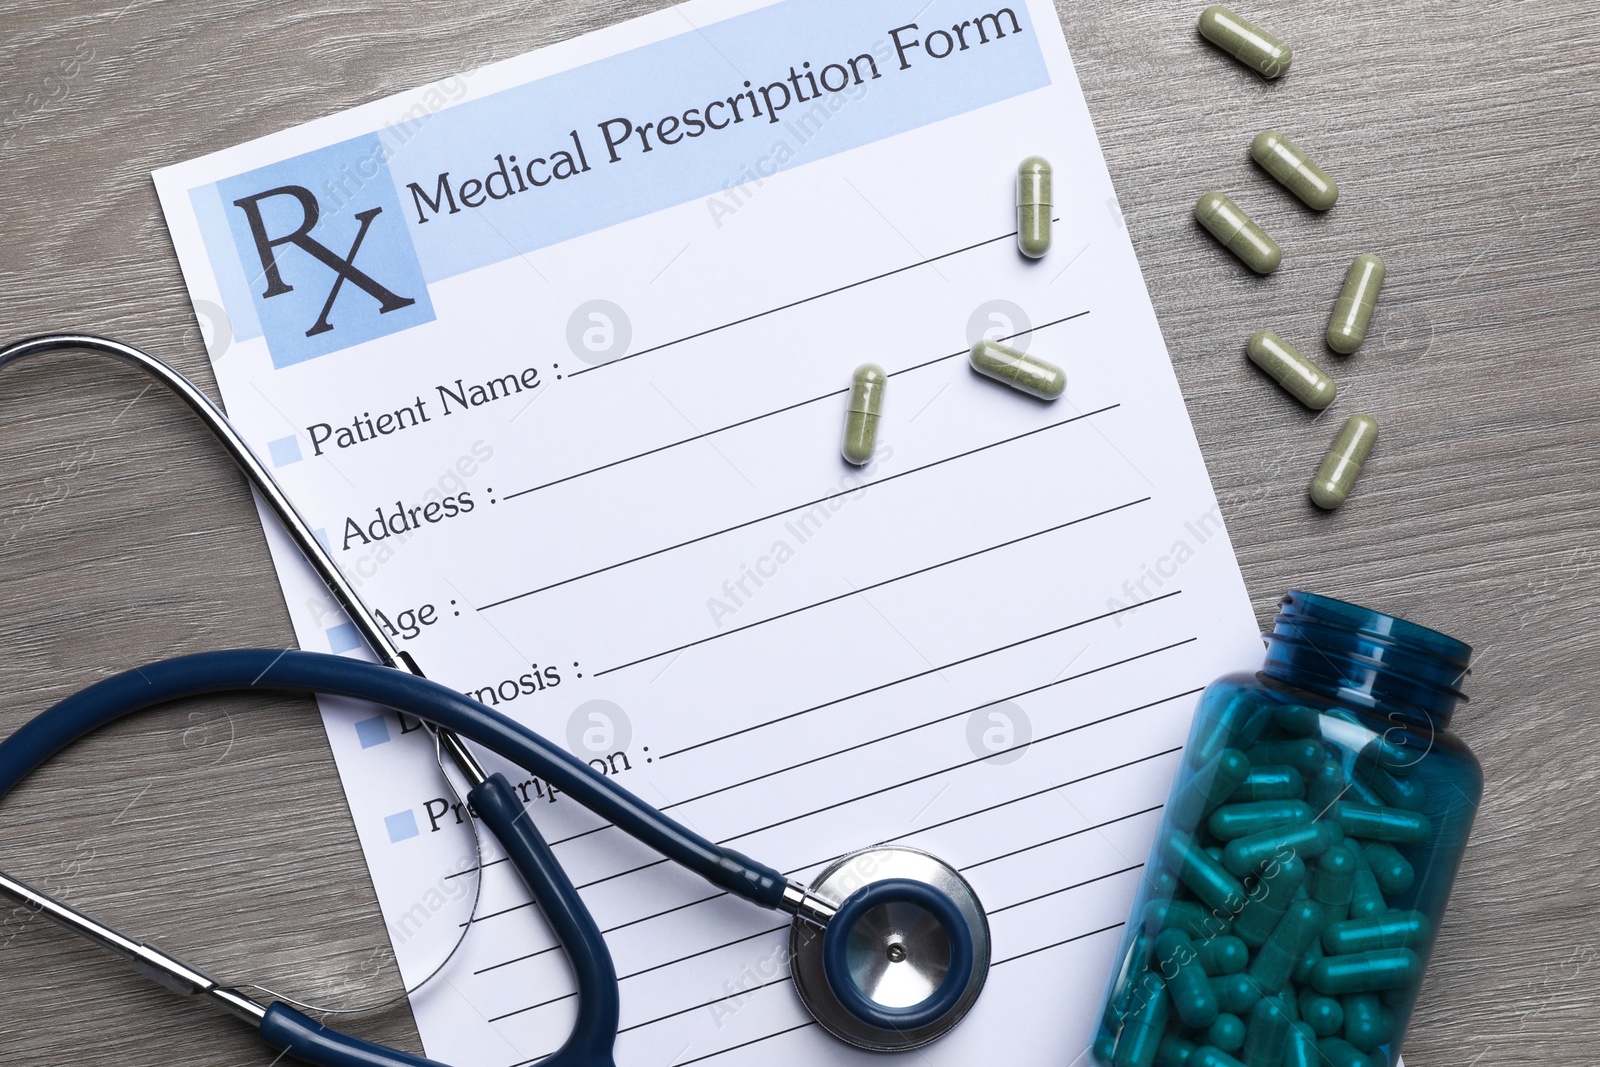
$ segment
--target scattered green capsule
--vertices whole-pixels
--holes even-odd
[[[1370,842],[1365,847],[1365,857],[1377,885],[1386,896],[1394,896],[1408,892],[1414,883],[1415,870],[1412,864],[1392,845],[1386,842]]]
[[[1393,807],[1379,806],[1346,800],[1335,804],[1331,814],[1349,836],[1392,843],[1416,843],[1426,841],[1432,834],[1432,823],[1421,813]]]
[[[1262,997],[1262,992],[1246,972],[1209,979],[1223,1015],[1243,1016],[1248,1014]]]
[[[1317,1049],[1317,1036],[1309,1024],[1305,1022],[1295,1022],[1291,1028],[1283,1067],[1320,1067]]]
[[[1280,1004],[1273,997],[1267,997],[1256,1004],[1251,1013],[1244,1045],[1239,1058],[1246,1067],[1281,1067],[1292,1023]]]
[[[1314,210],[1324,212],[1332,208],[1338,199],[1339,191],[1335,181],[1299,148],[1278,131],[1267,130],[1258,134],[1252,141],[1251,154],[1255,161],[1299,199]]]
[[[1308,992],[1301,997],[1300,1008],[1305,1021],[1317,1037],[1330,1037],[1339,1033],[1343,1025],[1344,1014],[1341,1002],[1335,998],[1312,992]]]
[[[1197,1048],[1191,1056],[1187,1067],[1244,1067],[1238,1059],[1214,1045],[1204,1045]],[[1244,1026],[1241,1022],[1241,1033]]]
[[[1221,6],[1210,6],[1201,13],[1198,31],[1209,41],[1266,78],[1274,79],[1288,72],[1292,63],[1292,49],[1277,38]]]
[[[1165,983],[1160,976],[1152,972],[1145,972],[1139,979],[1126,1024],[1119,1036],[1114,1061],[1115,1067],[1153,1067],[1155,1056],[1166,1028],[1170,1009],[1169,999]]]
[[[1245,902],[1244,887],[1223,865],[1205,852],[1190,835],[1174,831],[1168,833],[1163,840],[1163,859],[1173,867],[1179,878],[1203,903],[1216,911],[1236,914]]]
[[[1195,208],[1195,217],[1206,230],[1257,274],[1271,274],[1281,265],[1282,253],[1280,246],[1257,224],[1225,194],[1213,190],[1201,196]]]
[[[1278,800],[1226,804],[1213,811],[1206,825],[1213,836],[1224,842],[1293,824],[1313,821],[1316,814],[1306,802],[1298,800]]]
[[[1251,763],[1245,755],[1236,749],[1227,748],[1221,751],[1185,783],[1169,806],[1173,827],[1188,831],[1196,829],[1203,818],[1225,802],[1250,772]]]
[[[1234,840],[1225,848],[1223,864],[1229,872],[1242,877],[1257,870],[1277,857],[1292,852],[1304,859],[1316,858],[1343,838],[1338,826],[1324,821],[1318,821],[1265,832]]]
[[[1295,737],[1321,738],[1321,715],[1316,709],[1302,705],[1280,705],[1273,709],[1274,720],[1280,729]]]
[[[1327,344],[1336,352],[1347,355],[1355,352],[1365,340],[1385,276],[1385,266],[1381,258],[1372,254],[1364,254],[1357,257],[1348,271],[1341,293],[1336,301],[1327,332]]]
[[[1253,765],[1289,765],[1299,771],[1303,777],[1314,774],[1328,761],[1327,750],[1320,741],[1308,738],[1299,738],[1262,742],[1254,745],[1246,752]]]
[[[1052,238],[1053,170],[1049,162],[1038,156],[1032,156],[1022,161],[1018,171],[1016,204],[1018,224],[1018,245],[1023,255],[1031,259],[1041,259],[1050,248]]]
[[[1322,1038],[1318,1044],[1318,1051],[1325,1067],[1372,1067],[1362,1052],[1341,1038]]]
[[[877,364],[867,363],[857,368],[853,377],[842,446],[842,453],[847,462],[859,466],[869,462],[875,451],[887,375]]]
[[[1262,875],[1253,881],[1245,903],[1234,922],[1233,933],[1249,947],[1258,948],[1265,943],[1278,925],[1306,879],[1306,864],[1291,853],[1285,860],[1270,865]]]
[[[1178,930],[1166,930],[1158,937],[1155,947],[1158,965],[1167,982],[1167,990],[1174,1010],[1186,1026],[1197,1029],[1207,1027],[1214,1021],[1219,1011],[1217,1000],[1204,969],[1200,963],[1193,944],[1188,935]]]
[[[1253,335],[1247,345],[1248,358],[1292,396],[1311,410],[1321,410],[1329,406],[1336,397],[1337,385],[1330,376],[1273,331],[1263,330]]]
[[[1155,1061],[1156,1067],[1187,1067],[1196,1047],[1193,1043],[1173,1034],[1168,1034],[1162,1040],[1157,1052]]]
[[[1327,955],[1342,955],[1390,949],[1419,948],[1426,944],[1430,936],[1431,926],[1426,916],[1417,911],[1391,911],[1384,914],[1330,924],[1322,933],[1322,943]]]
[[[1202,966],[1209,976],[1224,976],[1242,972],[1249,963],[1249,949],[1241,939],[1231,934],[1201,940],[1194,946]]]
[[[1408,949],[1397,949],[1323,957],[1312,970],[1311,983],[1321,993],[1331,995],[1377,991],[1411,985],[1421,975],[1422,965],[1416,953]]]
[[[1289,982],[1294,967],[1324,925],[1322,908],[1312,900],[1297,900],[1292,902],[1250,965],[1248,973],[1260,986],[1264,994],[1272,995],[1281,992]]]
[[[1312,896],[1322,908],[1326,923],[1337,923],[1345,919],[1348,912],[1359,862],[1347,844],[1331,847],[1320,857],[1312,881]]]
[[[1338,509],[1346,500],[1370,455],[1378,435],[1378,425],[1370,415],[1354,414],[1347,419],[1324,459],[1310,486],[1310,497],[1317,506],[1326,510]]]
[[[1040,399],[1054,400],[1060,397],[1066,389],[1067,379],[1063,370],[1045,361],[992,341],[980,340],[971,348],[970,363],[978,373]]]
[[[1377,995],[1372,993],[1357,993],[1344,998],[1345,1019],[1342,1036],[1354,1047],[1364,1052],[1372,1052],[1387,1040],[1389,1029],[1383,1008]]]
[[[1250,772],[1228,799],[1232,803],[1303,798],[1305,793],[1304,779],[1296,769],[1286,766],[1252,766]]]

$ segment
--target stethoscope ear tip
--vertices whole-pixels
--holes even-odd
[[[790,932],[791,971],[798,994],[819,1024],[843,1041],[873,1051],[900,1051],[926,1044],[948,1033],[967,1013],[984,986],[990,962],[990,937],[986,917],[973,889],[953,867],[926,853],[898,845],[859,850],[829,865],[809,888],[814,896],[840,904],[824,930],[797,917]]]

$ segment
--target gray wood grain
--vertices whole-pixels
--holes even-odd
[[[1590,0],[1464,6],[1452,0],[1256,0],[1251,11],[1297,46],[1294,73],[1268,85],[1194,37],[1199,2],[1057,0],[1115,181],[1259,615],[1292,585],[1380,606],[1471,640],[1480,652],[1460,730],[1486,763],[1489,792],[1407,1049],[1411,1064],[1600,1061],[1600,761],[1595,686],[1600,459],[1600,203],[1593,191],[1600,124],[1600,44]],[[154,169],[665,5],[649,0],[534,0],[484,5],[356,0],[286,4],[0,0],[0,339],[70,327],[102,332],[145,346],[210,388],[213,383],[148,175]],[[333,997],[360,978],[394,990],[383,930],[319,722],[303,700],[224,699],[166,708],[73,749],[0,807],[0,866],[228,978],[255,977],[296,995]],[[11,373],[0,390],[0,729],[9,732],[48,703],[114,671],[182,652],[293,640],[243,482],[184,412],[128,372],[71,355]],[[66,935],[13,917],[0,928],[0,1056],[10,1065],[193,1065],[271,1061],[245,1030],[165,995]],[[1368,249],[1385,255],[1391,271],[1373,341],[1351,360],[1325,355],[1344,391],[1334,413],[1366,409],[1385,427],[1378,452],[1352,504],[1330,517],[1305,502],[1304,485],[1336,425],[1301,413],[1244,364],[1242,341],[1262,325],[1307,341],[1318,337],[1348,259]],[[1197,193],[1215,185],[1245,197],[1292,254],[1288,270],[1258,281],[1196,230],[1188,215]],[[1245,161],[1249,136],[1268,125],[1285,129],[1337,173],[1346,196],[1327,219],[1300,210]],[[360,1033],[417,1048],[403,1009],[353,1026]]]

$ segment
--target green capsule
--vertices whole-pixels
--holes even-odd
[[[1225,1013],[1220,1015],[1206,1033],[1205,1040],[1215,1049],[1228,1053],[1237,1053],[1243,1046],[1246,1033],[1245,1022],[1237,1015]]]
[[[1220,1008],[1225,1015],[1219,1017],[1219,1021],[1227,1015],[1240,1016],[1248,1014],[1261,999],[1263,993],[1246,972],[1209,979]]]
[[[1216,190],[1202,195],[1195,208],[1195,217],[1206,230],[1257,274],[1272,274],[1282,263],[1282,250],[1272,238],[1226,195]]]
[[[1390,1026],[1377,995],[1372,993],[1357,993],[1343,999],[1345,1016],[1343,1036],[1352,1046],[1364,1052],[1373,1052],[1388,1039]]]
[[[1168,806],[1173,827],[1190,832],[1197,829],[1202,818],[1224,803],[1247,776],[1251,765],[1249,760],[1240,750],[1228,748],[1221,751],[1192,776],[1179,790]]]
[[[1266,78],[1274,79],[1288,72],[1292,63],[1292,50],[1277,38],[1221,6],[1213,6],[1205,9],[1200,16],[1199,31],[1207,40]]]
[[[1369,253],[1357,257],[1348,271],[1344,285],[1334,307],[1327,333],[1327,344],[1333,351],[1343,354],[1353,354],[1365,340],[1385,276],[1385,266],[1380,257]]]
[[[1218,1002],[1189,936],[1178,930],[1163,931],[1156,941],[1156,957],[1159,968],[1167,983],[1167,991],[1175,1011],[1185,1026],[1197,1029],[1210,1026],[1218,1014]]]
[[[1243,971],[1249,962],[1249,949],[1241,939],[1231,934],[1201,940],[1194,944],[1201,965],[1210,976],[1225,976]]]
[[[1372,1067],[1364,1054],[1346,1041],[1340,1038],[1322,1038],[1318,1044],[1318,1052],[1325,1067]]]
[[[1273,709],[1274,721],[1281,730],[1294,737],[1321,738],[1321,715],[1316,709],[1302,705],[1280,705]]]
[[[1156,1053],[1167,1025],[1170,1007],[1166,986],[1160,976],[1152,972],[1146,972],[1140,977],[1125,1026],[1118,1039],[1114,1060],[1114,1067],[1153,1067]]]
[[[1342,1028],[1344,1017],[1343,1006],[1338,999],[1320,994],[1309,992],[1301,996],[1300,1008],[1306,1025],[1310,1027],[1317,1037],[1330,1037],[1339,1033]]]
[[[1190,835],[1174,831],[1168,833],[1163,840],[1163,857],[1173,868],[1182,882],[1205,904],[1215,911],[1230,915],[1235,914],[1244,906],[1245,898],[1243,886],[1224,866],[1205,852]]]
[[[1267,996],[1281,992],[1289,982],[1294,967],[1323,926],[1322,908],[1312,900],[1298,900],[1291,903],[1287,910],[1253,960],[1248,972]]]
[[[1190,1058],[1188,1067],[1243,1067],[1240,1061],[1220,1048],[1213,1045],[1204,1045],[1196,1049]],[[1241,1023],[1241,1034],[1243,1030],[1243,1024]],[[1243,1039],[1241,1035],[1241,1044]]]
[[[1304,1022],[1297,1022],[1291,1027],[1283,1067],[1321,1067],[1317,1049],[1317,1036],[1309,1024]]]
[[[1273,331],[1263,330],[1253,335],[1247,345],[1248,358],[1293,397],[1312,410],[1321,410],[1329,406],[1336,397],[1337,386],[1330,376]]]
[[[882,368],[872,363],[866,363],[857,368],[853,377],[841,452],[848,463],[860,466],[869,462],[875,451],[887,376]]]
[[[1421,811],[1426,805],[1426,786],[1419,778],[1399,777],[1381,768],[1373,768],[1371,782],[1374,792],[1385,802],[1394,807],[1414,811]]]
[[[1374,841],[1365,845],[1365,858],[1379,889],[1387,896],[1396,896],[1407,892],[1415,882],[1415,868],[1392,844]]]
[[[1322,932],[1322,943],[1327,955],[1343,955],[1391,949],[1418,948],[1426,945],[1431,933],[1431,926],[1425,914],[1414,911],[1390,911],[1376,916],[1333,923]]]
[[[1006,346],[987,340],[980,340],[971,347],[970,360],[972,367],[981,374],[1037,398],[1049,401],[1059,398],[1066,390],[1067,378],[1062,369],[1045,361]]]
[[[1193,1043],[1173,1034],[1169,1034],[1162,1039],[1157,1051],[1155,1062],[1156,1067],[1187,1067],[1196,1047]]]
[[[1306,780],[1306,800],[1319,817],[1331,811],[1333,805],[1344,797],[1348,790],[1348,780],[1340,764],[1329,760],[1315,774]]]
[[[1392,807],[1378,806],[1347,800],[1336,803],[1331,814],[1349,836],[1393,843],[1419,843],[1427,840],[1432,835],[1432,825],[1426,816],[1420,813]]]
[[[1292,854],[1280,862],[1272,863],[1262,875],[1253,880],[1244,905],[1234,922],[1233,933],[1249,947],[1258,948],[1265,943],[1287,911],[1306,878],[1306,865],[1296,856]]]
[[[1388,905],[1362,848],[1358,842],[1350,841],[1350,848],[1358,863],[1353,882],[1349,918],[1354,919],[1368,918],[1388,912]]]
[[[1334,207],[1339,195],[1337,183],[1298,147],[1276,130],[1267,130],[1258,134],[1252,141],[1251,154],[1255,161],[1306,205],[1319,212],[1324,212]]]
[[[1231,803],[1303,798],[1305,795],[1304,779],[1295,768],[1284,766],[1260,767],[1252,766],[1250,773],[1229,798]]]
[[[1215,917],[1203,907],[1190,901],[1161,899],[1150,901],[1145,910],[1145,929],[1152,938],[1167,929],[1179,929],[1196,940],[1226,931],[1227,920]],[[1214,930],[1214,926],[1225,929]]]
[[[1312,898],[1322,907],[1325,921],[1331,924],[1340,922],[1347,916],[1359,862],[1348,845],[1330,847],[1319,859],[1312,880]]]
[[[1311,983],[1319,992],[1329,995],[1340,995],[1359,992],[1372,992],[1411,985],[1421,975],[1422,965],[1416,953],[1408,949],[1397,949],[1324,957],[1312,970]]]
[[[1264,832],[1230,842],[1225,849],[1223,864],[1228,871],[1240,877],[1250,874],[1275,858],[1292,852],[1304,859],[1316,858],[1343,838],[1338,826],[1324,821],[1316,821]]]
[[[1297,800],[1278,800],[1243,803],[1229,803],[1218,808],[1210,816],[1207,826],[1213,836],[1225,842],[1241,837],[1298,823],[1311,822],[1316,814],[1306,802]]]
[[[1018,245],[1023,255],[1031,259],[1041,259],[1050,248],[1052,238],[1053,172],[1050,162],[1038,156],[1031,156],[1024,160],[1018,168],[1017,193]]]
[[[1308,738],[1291,739],[1261,742],[1248,749],[1246,754],[1253,765],[1286,765],[1294,767],[1305,778],[1315,773],[1328,761],[1327,751],[1321,741]]]
[[[1370,455],[1378,435],[1378,425],[1370,415],[1354,414],[1347,419],[1324,459],[1310,486],[1310,497],[1317,506],[1326,510],[1338,509],[1346,500]]]
[[[1247,1027],[1246,1039],[1239,1058],[1246,1067],[1281,1067],[1292,1023],[1276,999],[1268,997],[1257,1003],[1253,1009]]]
[[[1211,693],[1204,699],[1194,727],[1195,733],[1185,755],[1192,767],[1202,768],[1225,749],[1244,750],[1257,740],[1271,721],[1271,709],[1248,691],[1235,691],[1220,708],[1214,708]]]

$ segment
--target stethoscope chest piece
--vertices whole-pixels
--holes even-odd
[[[864,850],[838,860],[821,873],[808,892],[822,900],[839,902],[837,911],[824,930],[797,918],[790,932],[791,971],[797,992],[818,1022],[836,1037],[858,1047],[876,1051],[899,1051],[923,1045],[947,1033],[965,1016],[984,986],[990,962],[990,938],[986,916],[972,888],[954,868],[919,850],[894,846]]]

